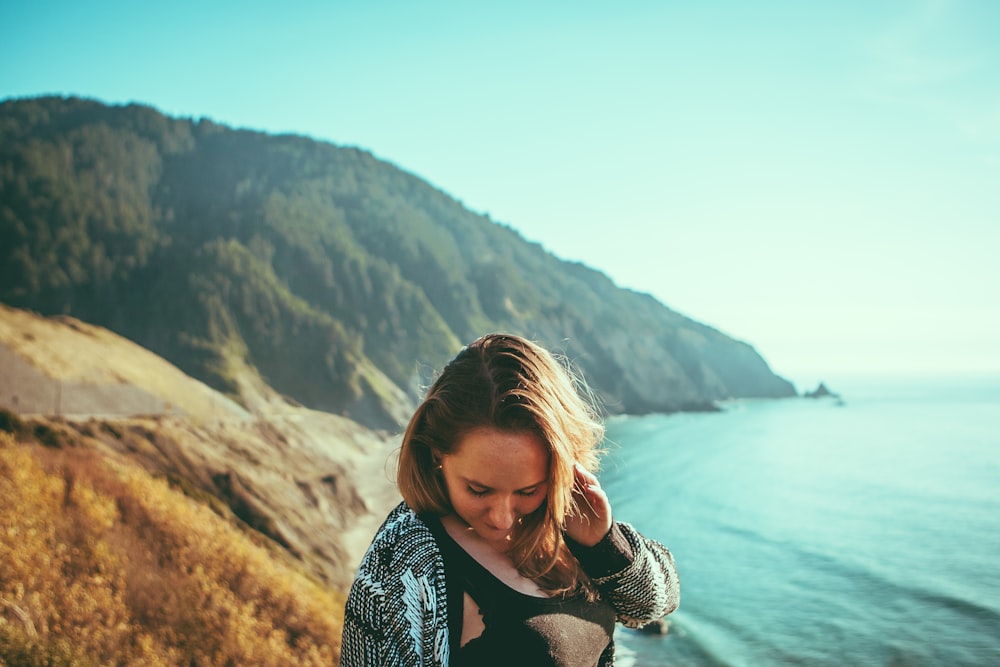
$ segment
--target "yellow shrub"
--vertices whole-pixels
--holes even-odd
[[[338,660],[342,598],[277,559],[211,511],[138,468],[112,462],[85,448],[49,449],[14,442],[9,434],[0,435],[0,664],[67,664],[220,665],[330,665]]]

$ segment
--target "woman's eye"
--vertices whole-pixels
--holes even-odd
[[[527,490],[523,490],[518,492],[519,495],[526,497],[530,497],[536,495],[538,491],[537,487]]]
[[[476,497],[482,497],[487,494],[487,490],[479,490],[472,487],[467,487],[468,492],[472,495]]]

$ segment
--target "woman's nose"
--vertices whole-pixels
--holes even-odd
[[[490,515],[490,519],[494,526],[500,529],[509,529],[513,527],[516,518],[513,506],[512,498],[500,498],[491,508]]]

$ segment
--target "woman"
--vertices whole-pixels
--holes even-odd
[[[410,420],[401,445],[397,482],[404,500],[387,518],[363,559],[346,603],[341,666],[449,665],[613,665],[615,620],[633,628],[675,610],[679,600],[679,587],[671,553],[667,548],[638,534],[630,525],[613,521],[610,502],[593,474],[604,430],[567,371],[543,348],[514,335],[488,335],[467,346],[448,364]]]

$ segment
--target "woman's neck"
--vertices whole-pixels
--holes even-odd
[[[515,567],[509,555],[510,540],[508,539],[501,543],[485,540],[456,515],[451,514],[441,517],[441,522],[448,534],[474,559],[509,587],[526,594],[538,597],[550,596],[532,580],[522,576]]]

